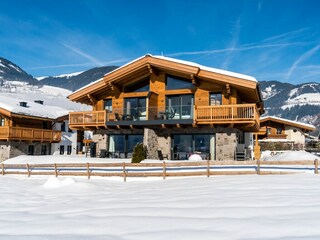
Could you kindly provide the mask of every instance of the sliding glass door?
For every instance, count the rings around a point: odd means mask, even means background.
[[[125,105],[124,114],[125,118],[122,120],[146,120],[146,98],[142,97],[144,98],[126,98],[125,101]]]
[[[193,117],[193,111],[194,101],[192,93],[187,95],[172,95],[166,96],[166,111],[170,113],[171,113],[171,119],[192,119]]]

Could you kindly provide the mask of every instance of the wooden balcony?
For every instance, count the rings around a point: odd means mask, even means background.
[[[260,126],[260,115],[255,104],[238,104],[236,105],[229,105],[207,106],[199,106],[195,107],[195,114],[194,119],[196,124],[223,124],[238,125],[242,125],[249,128],[253,131],[258,131]]]
[[[174,106],[174,111],[168,111],[168,109],[157,107],[134,109],[113,109],[113,112],[108,112],[105,110],[99,111],[77,112],[71,112],[69,115],[69,126],[73,129],[94,129],[110,127],[129,126],[167,125],[183,124],[186,125],[198,124],[217,125],[240,125],[253,131],[259,131],[259,112],[258,112],[255,104],[239,104],[237,105],[209,106],[199,106],[195,107],[189,106]]]
[[[29,128],[15,127],[3,126],[1,127],[0,128],[0,140],[16,140],[23,141],[50,142],[60,142],[61,140],[61,131],[57,131],[44,129]]]

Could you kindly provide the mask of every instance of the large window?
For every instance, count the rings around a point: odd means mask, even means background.
[[[167,75],[166,78],[166,88],[167,90],[184,89],[193,88],[194,86],[191,81],[191,80],[181,78],[169,75]]]
[[[129,85],[124,88],[124,92],[128,93],[133,92],[148,92],[150,88],[149,89],[149,85],[150,81],[149,78],[150,77],[146,78],[138,82],[136,82],[133,84]]]
[[[144,98],[126,98],[125,101],[125,105],[124,114],[125,118],[122,120],[146,120],[146,98],[142,97]]]
[[[210,93],[210,105],[222,105],[222,94],[220,93]]]
[[[193,115],[193,106],[194,104],[193,95],[189,94],[187,95],[172,95],[166,96],[166,111],[170,113],[171,113],[170,118],[173,119],[191,119]]]
[[[0,118],[0,126],[5,126],[5,119],[1,117]]]
[[[104,109],[110,111],[108,112],[112,112],[112,99],[105,99],[104,102]]]
[[[174,134],[173,137],[173,147],[172,145],[173,153],[173,158],[177,160],[183,160],[188,159],[189,156],[194,153],[199,154],[204,159],[209,159],[209,158],[213,159],[212,154],[214,150],[214,141],[212,140],[214,136],[210,134]]]
[[[134,148],[137,143],[142,143],[143,141],[143,135],[141,134],[130,134],[132,135],[126,134],[116,134],[114,135],[109,135],[109,143],[108,152],[112,153],[114,157],[126,157],[132,153]]]

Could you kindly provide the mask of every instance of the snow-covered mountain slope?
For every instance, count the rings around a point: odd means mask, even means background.
[[[3,80],[12,81],[21,81],[31,83],[33,84],[37,82],[37,80],[32,77],[32,76],[28,74],[18,66],[10,61],[6,59],[0,57],[0,85]]]
[[[44,103],[44,105],[61,107],[69,111],[81,111],[93,109],[91,107],[86,105],[73,102],[66,98],[71,92],[71,91],[61,88],[44,85],[44,86],[35,85],[31,85],[25,82],[14,81],[2,81],[2,86],[0,86],[0,95],[14,99],[19,99],[23,101],[29,101],[42,100]]]
[[[320,83],[307,83],[298,85],[294,85],[286,83],[282,83],[277,81],[260,81],[263,96],[265,103],[265,108],[266,112],[265,115],[269,115],[276,116],[284,118],[291,120],[299,121],[315,125],[319,133],[320,127]]]

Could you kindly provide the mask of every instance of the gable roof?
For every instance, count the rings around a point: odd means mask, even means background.
[[[32,117],[48,119],[54,120],[55,119],[68,115],[68,111],[60,107],[56,106],[50,106],[44,105],[30,101],[20,100],[22,99],[13,98],[2,96],[0,96],[0,112],[4,115],[9,117],[13,115],[18,115],[21,117],[25,116],[28,117]],[[20,106],[20,102],[26,102],[28,107],[24,107]]]
[[[303,123],[286,119],[281,118],[273,116],[265,116],[260,118],[260,125],[265,122],[266,122],[270,121],[279,123],[284,124],[286,125],[295,127],[309,131],[313,131],[316,130],[316,127],[310,124]]]
[[[90,95],[94,95],[106,90],[110,89],[112,84],[117,84],[125,86],[128,82],[128,79],[133,76],[144,76],[149,75],[153,68],[161,70],[165,72],[178,73],[190,78],[194,76],[202,80],[214,82],[218,84],[228,84],[231,86],[236,88],[241,91],[250,90],[251,101],[258,102],[262,102],[259,84],[257,80],[253,77],[246,75],[200,65],[196,63],[176,59],[162,56],[154,56],[147,54],[128,63],[108,73],[102,78],[79,89],[68,96],[70,100],[83,103],[90,104]]]

